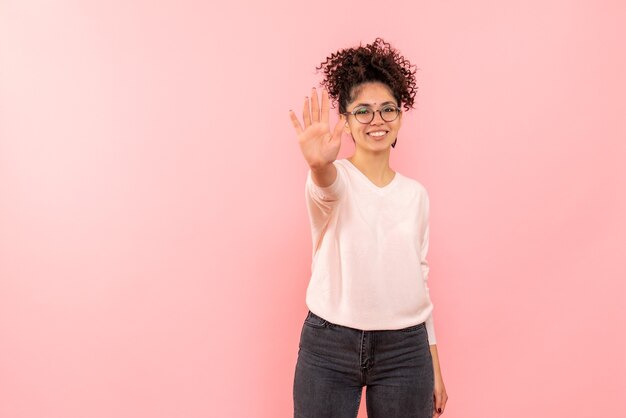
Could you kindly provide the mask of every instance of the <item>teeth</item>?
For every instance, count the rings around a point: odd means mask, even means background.
[[[374,136],[382,136],[386,134],[386,132],[384,131],[376,131],[378,132],[373,132],[369,133],[369,135]]]

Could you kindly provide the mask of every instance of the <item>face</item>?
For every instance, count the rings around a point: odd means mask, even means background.
[[[358,121],[354,115],[348,115],[345,130],[346,133],[351,134],[355,141],[356,147],[366,151],[372,152],[388,150],[391,145],[395,140],[401,125],[402,112],[399,114],[396,119],[390,122],[386,122],[381,116],[381,112],[375,112],[373,120],[369,123],[362,123]],[[369,82],[358,86],[358,94],[352,102],[346,108],[347,112],[367,108],[374,111],[381,109],[388,105],[392,105],[399,107],[391,91],[385,84],[378,82]]]

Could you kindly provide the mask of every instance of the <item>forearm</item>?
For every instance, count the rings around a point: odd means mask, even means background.
[[[440,365],[439,360],[437,348],[437,344],[432,344],[434,345],[430,345],[430,350],[432,358],[433,365],[433,369],[435,373],[440,375],[441,373]]]
[[[333,163],[329,163],[319,168],[317,167],[315,168],[311,167],[311,176],[313,181],[317,186],[322,187],[327,187],[333,184],[336,179],[337,175],[337,169]]]

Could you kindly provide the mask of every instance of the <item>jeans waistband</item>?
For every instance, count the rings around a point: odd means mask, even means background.
[[[350,327],[349,327],[333,323],[318,315],[309,310],[307,314],[311,317],[316,318],[329,324],[335,327],[352,328]],[[404,328],[392,330],[393,331],[403,331],[416,329],[420,327],[424,327],[425,329],[425,322],[409,326]],[[383,331],[390,331],[388,330],[380,330]]]

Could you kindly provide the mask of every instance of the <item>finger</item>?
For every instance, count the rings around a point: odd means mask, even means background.
[[[443,412],[441,396],[435,396],[435,403],[434,408],[435,412],[437,415],[438,416]]]
[[[309,98],[305,96],[303,111],[303,115],[304,127],[307,128],[311,125],[311,118],[309,104]]]
[[[300,135],[303,131],[302,127],[293,110],[289,110],[290,118],[294,127],[296,130],[297,135]]]
[[[312,121],[315,122],[319,122],[320,120],[320,114],[318,96],[318,95],[316,90],[314,86],[312,89],[311,95],[312,93],[311,99]]]
[[[329,123],[329,108],[330,110],[328,92],[325,88],[322,92],[322,97],[321,102],[322,100],[321,109],[321,121],[325,123]]]

